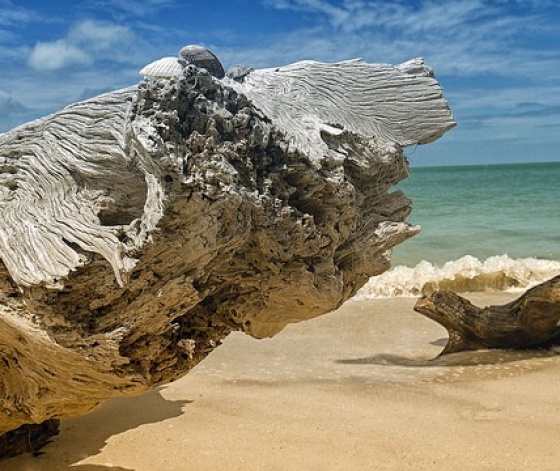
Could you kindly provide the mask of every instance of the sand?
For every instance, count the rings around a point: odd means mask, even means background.
[[[490,351],[452,355],[443,360],[432,361],[446,342],[443,328],[413,312],[414,299],[400,299],[350,301],[334,313],[290,327],[274,338],[260,341],[235,333],[205,361],[180,381],[142,396],[111,401],[88,416],[61,422],[61,433],[40,457],[22,456],[0,463],[0,469],[13,471],[54,470],[114,471],[207,470],[555,470],[560,468],[560,356],[549,352],[518,352]],[[470,296],[479,305],[507,303],[514,296],[503,294]]]

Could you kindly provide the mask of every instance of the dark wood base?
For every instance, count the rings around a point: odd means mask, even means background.
[[[26,424],[6,433],[0,437],[0,460],[16,456],[20,454],[31,452],[36,456],[41,454],[41,448],[51,442],[51,438],[59,434],[59,420],[52,419],[39,424]]]
[[[414,308],[419,313],[441,324],[449,332],[449,341],[441,354],[446,354],[469,350],[496,348],[521,349],[546,347],[560,343],[560,275],[527,291],[515,301],[502,306],[477,307],[464,298],[452,292],[437,291],[419,299]]]

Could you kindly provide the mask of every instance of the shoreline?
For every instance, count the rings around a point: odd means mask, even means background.
[[[356,298],[361,299],[369,299],[403,297],[415,297],[432,292],[438,289],[450,290],[459,293],[480,293],[487,294],[503,292],[520,295],[527,290],[560,274],[560,261],[550,259],[524,258],[513,259],[506,254],[491,256],[483,261],[471,255],[466,255],[458,259],[446,261],[442,266],[423,260],[414,266],[398,265],[379,275],[371,278],[357,293]]]
[[[559,436],[557,380],[560,369],[560,357],[549,351],[534,352],[486,351],[457,354],[433,361],[445,344],[446,330],[412,310],[416,297],[349,301],[335,312],[287,328],[274,338],[257,341],[241,333],[232,334],[215,352],[182,379],[142,396],[112,400],[88,416],[62,421],[60,436],[43,449],[44,454],[36,459],[27,454],[0,463],[0,470],[20,471],[39,470],[136,471],[228,469],[232,470],[341,469],[490,470],[556,469],[560,456],[555,437]],[[475,293],[467,296],[477,305],[502,304],[518,296],[510,293]]]

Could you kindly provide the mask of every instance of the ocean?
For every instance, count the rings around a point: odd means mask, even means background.
[[[521,290],[560,274],[560,162],[480,166],[429,167],[410,168],[410,177],[395,187],[402,190],[413,201],[413,210],[408,222],[422,226],[422,232],[394,249],[392,259],[392,270],[372,279],[359,293],[359,297],[415,296],[441,287],[461,291]]]

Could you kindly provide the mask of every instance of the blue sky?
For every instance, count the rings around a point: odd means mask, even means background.
[[[400,63],[414,57],[422,57],[435,71],[459,125],[436,143],[406,151],[414,165],[486,164],[534,161],[560,161],[560,3],[555,0],[383,0],[231,0],[198,2],[173,0],[76,0],[70,1],[20,0],[0,0],[0,131],[55,111],[72,102],[135,83],[140,79],[138,72],[144,65],[163,56],[175,56],[183,45],[195,43],[206,45],[216,53],[226,67],[238,63],[259,67],[277,66],[304,59],[331,61],[360,57],[369,62]]]

